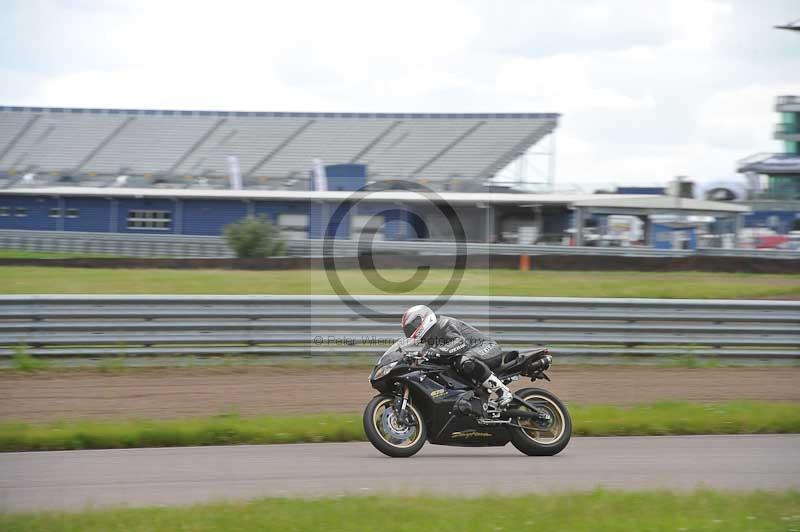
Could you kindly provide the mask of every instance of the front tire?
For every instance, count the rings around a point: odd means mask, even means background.
[[[417,453],[424,446],[427,436],[424,420],[417,409],[410,402],[405,406],[411,417],[411,423],[406,424],[401,422],[394,408],[396,398],[388,395],[377,395],[369,402],[365,409],[363,417],[363,425],[367,437],[374,447],[384,454],[391,457],[409,457]]]
[[[526,428],[511,427],[511,442],[520,451],[529,456],[553,456],[562,451],[567,445],[571,437],[572,423],[568,410],[562,401],[549,391],[537,388],[524,388],[516,394],[529,403],[548,412],[551,416],[551,422],[541,423],[529,418],[512,418],[515,423]],[[517,401],[514,407],[526,410],[531,410]]]

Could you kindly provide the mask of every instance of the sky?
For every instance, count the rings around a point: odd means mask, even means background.
[[[800,33],[772,28],[800,18],[800,0],[546,1],[529,0],[323,1],[99,1],[0,0],[0,105],[270,111],[397,112],[554,112],[563,114],[556,135],[556,185],[559,190],[592,190],[620,185],[662,185],[679,174],[701,182],[734,176],[736,160],[758,152],[782,151],[771,135],[779,118],[773,108],[777,95],[800,94]]]

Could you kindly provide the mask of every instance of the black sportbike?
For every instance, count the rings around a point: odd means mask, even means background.
[[[380,393],[367,404],[363,418],[364,429],[369,440],[380,452],[392,457],[409,457],[418,452],[427,441],[433,444],[461,446],[503,446],[510,442],[523,453],[530,456],[549,456],[557,454],[566,447],[571,437],[572,423],[566,406],[551,392],[538,388],[527,388],[517,391],[512,402],[504,408],[500,408],[484,388],[468,381],[448,366],[433,364],[423,354],[406,350],[403,340],[397,342],[381,356],[370,376],[370,383]],[[553,360],[545,347],[523,352],[509,351],[485,362],[506,385],[522,377],[550,380],[545,373]]]

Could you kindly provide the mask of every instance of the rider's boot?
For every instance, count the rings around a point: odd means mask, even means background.
[[[511,390],[499,379],[492,373],[481,385],[491,393],[496,393],[498,396],[498,406],[503,407],[507,406],[512,401],[513,397]]]

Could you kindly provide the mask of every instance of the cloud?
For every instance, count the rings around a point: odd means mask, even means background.
[[[735,164],[743,155],[741,150],[708,145],[700,142],[691,142],[659,146],[647,146],[641,149],[609,153],[597,145],[563,131],[559,135],[558,144],[560,155],[558,161],[559,175],[567,174],[573,177],[569,180],[559,180],[559,188],[564,189],[571,185],[578,185],[587,191],[618,185],[637,185],[664,186],[677,175],[687,176],[699,184],[710,179],[731,176],[735,174]],[[597,179],[598,175],[605,176],[602,180]]]
[[[675,174],[720,176],[730,174],[738,157],[773,148],[774,97],[781,93],[800,93],[800,60],[797,35],[772,29],[772,24],[798,17],[796,1],[678,0],[656,5],[634,0],[555,2],[544,0],[445,0],[434,2],[410,0],[401,4],[342,0],[335,2],[156,1],[124,2],[34,0],[7,3],[0,25],[0,99],[4,104],[96,107],[298,111],[563,112],[559,134],[557,182],[596,185],[663,182]]]
[[[519,57],[505,61],[499,69],[495,83],[496,92],[523,100],[531,108],[552,109],[567,113],[571,113],[594,109],[609,111],[631,111],[654,106],[652,97],[638,87],[622,88],[599,84],[594,75],[596,70],[609,67],[624,70],[634,70],[653,63],[656,58],[646,50],[629,49],[621,51],[580,54],[559,54],[543,58],[532,59]]]
[[[759,146],[770,146],[777,151],[780,147],[778,142],[771,142],[775,124],[779,121],[778,115],[771,112],[774,108],[776,96],[784,94],[795,94],[800,88],[800,74],[794,83],[784,83],[761,85],[752,85],[745,87],[717,92],[701,104],[697,116],[698,131],[695,136],[704,139],[709,145],[727,148],[733,148],[748,152]]]

